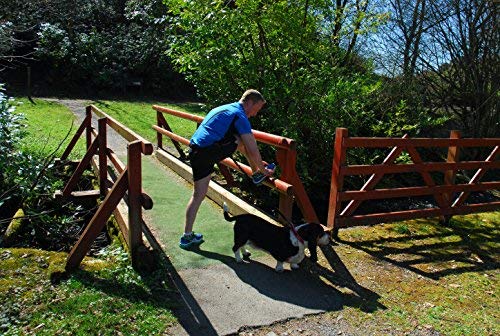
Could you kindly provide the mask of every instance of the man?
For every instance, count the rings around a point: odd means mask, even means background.
[[[203,243],[203,234],[193,233],[193,225],[200,205],[206,195],[211,177],[215,164],[233,154],[237,149],[243,153],[249,162],[254,174],[265,177],[273,174],[273,170],[265,168],[255,139],[248,118],[256,116],[266,102],[261,93],[256,90],[251,89],[244,92],[239,101],[215,108],[209,112],[191,138],[189,158],[193,172],[194,188],[192,196],[187,206],[186,211],[184,234],[180,240],[179,246],[184,249]]]

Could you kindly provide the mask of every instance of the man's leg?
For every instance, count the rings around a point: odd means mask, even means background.
[[[211,178],[211,173],[209,175],[201,179],[194,182],[194,188],[193,193],[187,206],[186,211],[185,225],[184,232],[188,233],[192,232],[195,219],[199,208],[208,190],[209,183]]]

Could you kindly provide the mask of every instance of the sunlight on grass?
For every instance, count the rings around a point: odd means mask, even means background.
[[[18,104],[15,112],[24,114],[26,118],[26,135],[23,139],[21,146],[22,150],[33,155],[47,156],[59,147],[57,151],[56,157],[61,155],[69,143],[71,139],[80,125],[73,113],[66,107],[57,103],[39,99],[35,99],[36,104],[32,104],[27,98],[15,99]],[[70,155],[70,158],[82,158],[85,152],[85,143],[83,139],[80,139]]]
[[[498,264],[500,260],[500,211],[462,216],[454,216],[447,226],[441,225],[437,219],[422,219],[341,230],[339,236],[349,249],[337,249],[345,265],[360,284],[382,295],[380,301],[389,309],[378,310],[369,316],[363,312],[348,308],[349,313],[344,313],[355,326],[361,321],[378,319],[377,325],[383,324],[404,326],[409,320],[412,325],[406,329],[410,332],[417,324],[423,328],[432,328],[446,335],[493,335],[499,333],[497,312],[498,298],[500,294]]]
[[[156,123],[156,111],[152,109],[152,105],[159,105],[172,109],[202,116],[206,114],[203,104],[193,103],[172,103],[153,101],[98,101],[94,103],[97,107],[151,142],[156,143],[156,131],[152,130],[152,125]],[[173,132],[189,139],[196,129],[196,123],[166,114],[164,115]]]

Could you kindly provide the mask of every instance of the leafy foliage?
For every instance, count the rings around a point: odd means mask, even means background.
[[[32,192],[47,188],[47,180],[39,175],[40,170],[42,165],[41,161],[24,152],[19,149],[19,145],[21,140],[25,134],[24,129],[24,115],[15,113],[16,106],[13,99],[8,97],[3,90],[0,90],[0,191],[0,207],[9,200],[13,199],[17,200],[27,198]]]
[[[31,41],[31,48],[36,48],[37,63],[31,63],[37,76],[56,89],[69,91],[84,88],[92,91],[103,90],[118,92],[147,90],[159,94],[181,95],[183,89],[188,89],[186,95],[191,93],[190,86],[186,84],[178,74],[174,72],[164,51],[167,47],[168,23],[166,19],[166,10],[161,0],[151,1],[140,0],[110,1],[99,0],[95,1],[79,0],[71,2],[56,0],[50,0],[43,3],[37,2],[12,1],[7,7],[0,10],[6,19],[25,29],[25,39]]]
[[[267,112],[262,112],[254,123],[255,128],[296,139],[298,144],[298,166],[299,174],[311,190],[316,190],[318,197],[327,199],[331,168],[333,139],[336,127],[347,127],[351,136],[381,135],[399,133],[406,129],[413,132],[420,127],[422,119],[408,118],[410,110],[403,105],[386,105],[381,78],[374,74],[371,64],[356,53],[356,38],[372,30],[384,19],[386,14],[376,10],[364,2],[346,1],[346,6],[338,6],[328,1],[188,1],[166,0],[172,14],[172,24],[177,28],[176,34],[171,36],[170,53],[176,65],[195,85],[211,106],[222,103],[237,100],[245,89],[252,87],[262,91],[268,102]],[[371,161],[365,152],[354,160],[365,163]],[[263,156],[269,158],[270,152]]]

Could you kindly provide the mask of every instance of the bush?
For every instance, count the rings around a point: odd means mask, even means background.
[[[37,157],[25,152],[20,149],[21,140],[25,135],[24,115],[15,112],[16,108],[14,99],[8,97],[3,90],[3,85],[0,84],[0,194],[0,209],[3,217],[10,217],[24,201],[29,202],[38,195],[44,193],[50,193],[54,186],[55,180],[47,170],[52,167],[52,157]]]

